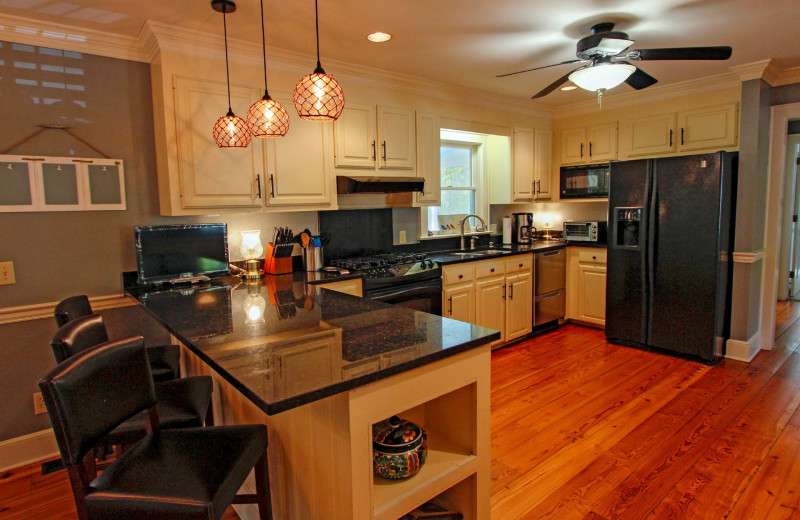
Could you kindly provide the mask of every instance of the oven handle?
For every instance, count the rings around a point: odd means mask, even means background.
[[[426,285],[413,288],[402,288],[396,291],[390,293],[377,295],[374,296],[368,295],[366,296],[373,300],[384,301],[399,296],[415,296],[436,294],[441,292],[441,285]]]

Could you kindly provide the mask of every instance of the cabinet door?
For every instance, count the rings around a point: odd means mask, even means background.
[[[265,164],[264,150],[260,139],[253,139],[247,148],[218,148],[212,136],[213,126],[220,117],[225,115],[228,105],[227,89],[225,82],[215,82],[176,77],[174,83],[177,150],[181,204],[183,208],[259,207],[257,176],[263,173]],[[238,116],[245,118],[250,105],[260,97],[258,89],[231,85],[231,107]]]
[[[512,183],[512,202],[520,202],[531,201],[533,196],[534,156],[534,133],[533,129],[516,127],[513,134]]]
[[[587,154],[586,147],[586,128],[577,128],[579,129],[563,130],[561,137],[562,142],[561,151],[561,165],[585,163]]]
[[[532,274],[529,272],[508,276],[505,280],[507,287],[506,312],[506,320],[505,341],[510,341],[514,339],[525,335],[531,332],[532,328],[532,297],[533,299]]]
[[[335,167],[374,169],[376,164],[377,147],[376,136],[376,110],[374,105],[369,106],[347,105],[340,116],[334,123],[335,159]]]
[[[443,316],[449,318],[469,323],[473,323],[475,314],[475,297],[472,283],[457,286],[445,287],[443,291]]]
[[[437,116],[418,112],[416,116],[416,136],[417,176],[424,179],[424,191],[416,194],[416,201],[421,205],[439,205],[441,200],[440,145],[440,130]]]
[[[378,167],[389,169],[415,169],[415,148],[416,144],[415,133],[415,122],[414,111],[408,110],[383,107],[378,107]]]
[[[577,319],[602,326],[605,324],[606,294],[606,266],[598,264],[579,264],[578,285],[579,289],[577,311]]]
[[[475,318],[474,323],[478,325],[498,330],[501,332],[500,342],[506,341],[506,328],[505,324],[506,318],[506,278],[502,277],[496,277],[475,282]]]
[[[549,131],[536,129],[534,139],[534,165],[535,199],[551,199],[552,133]]]
[[[675,114],[664,114],[633,119],[629,122],[628,129],[630,151],[629,156],[641,156],[670,153],[675,152]]]
[[[688,151],[704,149],[714,149],[737,146],[737,103],[728,104],[681,112],[678,115],[680,130],[680,136],[678,144],[678,151]]]
[[[606,162],[617,158],[617,123],[611,123],[609,124],[599,125],[588,128],[587,132],[588,148],[588,162],[592,163],[597,162]]]
[[[321,205],[330,205],[332,199],[330,185],[330,167],[326,150],[330,139],[331,123],[305,120],[300,118],[295,111],[289,109],[290,129],[285,137],[267,140],[267,174],[264,180],[267,206]],[[292,106],[291,100],[280,99],[279,102],[285,106]]]
[[[35,165],[35,158],[19,156],[1,156],[0,161],[0,212],[25,212],[38,210],[37,197],[39,192],[36,188]]]

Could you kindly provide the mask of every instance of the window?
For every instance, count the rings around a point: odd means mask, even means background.
[[[485,218],[486,212],[482,204],[481,188],[483,173],[482,143],[442,140],[440,151],[441,165],[441,206],[427,208],[427,235],[440,234],[459,234],[458,222],[461,216],[469,214],[477,214]],[[480,225],[472,218],[467,224],[472,227]]]

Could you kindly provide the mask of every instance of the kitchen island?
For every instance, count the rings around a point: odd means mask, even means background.
[[[274,515],[276,519],[397,519],[425,501],[434,500],[464,514],[465,519],[489,518],[489,407],[490,343],[500,337],[497,331],[408,309],[317,288],[298,275],[267,276],[263,282],[243,285],[236,277],[218,280],[207,286],[165,291],[127,288],[131,295],[183,345],[183,370],[186,375],[211,374],[215,382],[213,405],[215,424],[265,423],[270,429],[269,462]],[[395,414],[420,424],[427,431],[429,457],[419,473],[411,478],[391,482],[372,475],[372,425]],[[241,518],[256,518],[255,507],[236,505]]]

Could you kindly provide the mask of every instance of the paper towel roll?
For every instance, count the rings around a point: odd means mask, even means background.
[[[503,218],[503,244],[512,244],[512,222],[510,217],[507,216]]]

